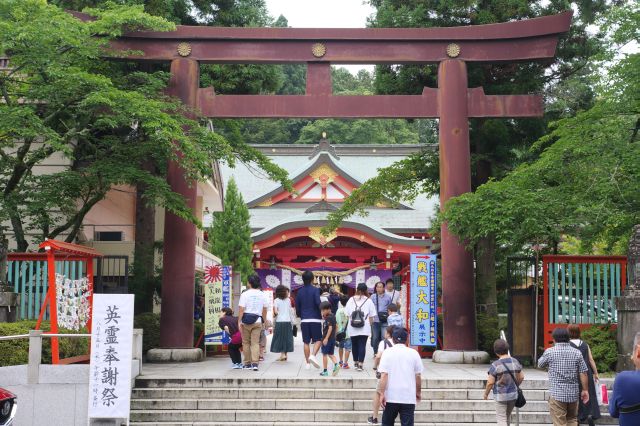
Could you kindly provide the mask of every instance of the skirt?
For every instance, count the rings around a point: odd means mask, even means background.
[[[291,322],[275,322],[274,333],[272,339],[270,351],[274,353],[286,353],[294,351],[294,344],[293,339],[292,326]]]

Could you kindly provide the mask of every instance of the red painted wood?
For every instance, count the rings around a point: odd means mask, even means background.
[[[268,260],[272,255],[281,258],[284,256],[290,256],[294,258],[298,256],[312,256],[319,257],[323,256],[327,257],[336,256],[363,256],[368,257],[375,256],[379,259],[384,258],[386,251],[378,248],[337,248],[303,247],[293,247],[289,248],[268,248],[264,250],[261,250],[261,257]]]
[[[163,256],[163,267],[160,346],[164,348],[191,348],[193,344],[193,304],[195,280],[195,262],[196,226],[166,211],[164,233]],[[195,107],[197,103],[197,93],[199,81],[199,67],[198,62],[190,59],[176,59],[171,64],[171,74],[168,93],[177,97],[188,107]],[[196,183],[185,180],[185,173],[177,163],[169,162],[167,180],[173,191],[182,194],[188,207],[195,210],[197,191]]]
[[[440,174],[441,178],[440,197],[442,207],[451,198],[471,191],[469,132],[467,108],[467,75],[466,64],[459,60],[447,60],[440,63],[438,74],[440,114],[439,126],[440,148]],[[476,335],[475,300],[473,261],[472,253],[466,250],[463,243],[454,235],[449,232],[446,223],[442,224],[441,231],[442,281],[444,283],[442,291],[444,328],[444,350],[473,350],[477,348]]]
[[[312,63],[307,63],[306,89],[306,93],[312,95],[330,95],[332,92],[331,68],[329,63]]]

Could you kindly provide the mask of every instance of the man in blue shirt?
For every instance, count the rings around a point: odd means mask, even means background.
[[[616,377],[613,386],[613,394],[609,403],[609,411],[612,417],[619,418],[619,426],[627,426],[640,425],[640,392],[637,391],[640,389],[640,332],[635,335],[633,350],[631,357],[636,369],[635,371],[624,371],[619,373]]]
[[[310,369],[310,363],[319,369],[320,365],[315,356],[320,349],[322,341],[322,319],[319,307],[321,302],[320,297],[320,289],[311,285],[314,277],[312,271],[306,271],[302,274],[303,286],[297,292],[295,302],[296,313],[301,319],[301,328],[304,346],[304,352],[306,363],[306,369]],[[310,343],[314,343],[313,354],[310,354]]]

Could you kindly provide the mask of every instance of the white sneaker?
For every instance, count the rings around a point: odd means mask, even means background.
[[[315,357],[314,355],[310,355],[308,360],[314,367],[319,368],[320,368],[320,364],[319,363]]]
[[[311,365],[307,362],[306,364],[305,362],[305,368],[306,370],[310,370]]]

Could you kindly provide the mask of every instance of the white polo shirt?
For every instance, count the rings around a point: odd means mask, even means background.
[[[416,375],[422,373],[423,369],[423,365],[420,356],[416,350],[410,348],[403,344],[397,344],[386,349],[382,354],[378,370],[379,372],[388,374],[388,380],[385,395],[387,402],[403,404],[416,404]]]

